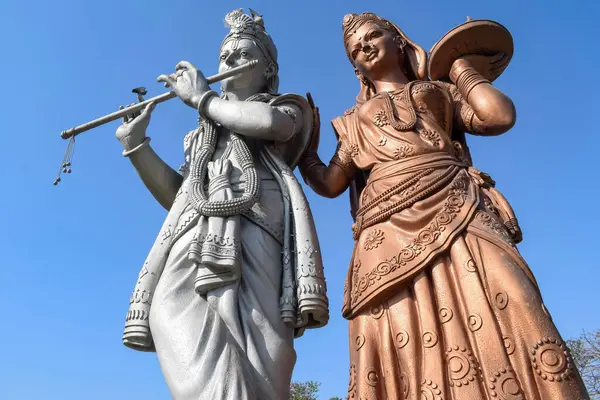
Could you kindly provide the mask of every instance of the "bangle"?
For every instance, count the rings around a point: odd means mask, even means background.
[[[457,82],[458,77],[466,70],[472,67],[470,62],[468,60],[462,59],[457,59],[453,64],[451,69],[449,73],[449,77],[452,82],[456,84]]]
[[[197,110],[200,117],[204,119],[206,118],[204,114],[203,109],[205,105],[208,100],[209,99],[213,97],[218,97],[218,95],[215,91],[211,90],[209,90],[201,95],[199,100],[198,103]]]
[[[456,85],[465,100],[468,102],[469,95],[472,90],[478,85],[484,83],[490,83],[490,81],[486,79],[478,72],[472,67],[468,67],[460,73],[456,80]]]
[[[148,146],[151,140],[151,138],[150,137],[146,137],[142,143],[132,149],[128,150],[124,150],[122,153],[123,156],[128,157],[133,153],[139,150],[144,147]]]

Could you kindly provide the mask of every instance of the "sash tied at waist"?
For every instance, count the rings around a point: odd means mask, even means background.
[[[377,164],[370,172],[367,185],[364,189],[359,208],[356,215],[356,222],[352,225],[354,239],[357,240],[363,230],[388,219],[394,214],[406,209],[421,200],[444,188],[455,178],[459,171],[469,166],[446,153],[439,152],[410,157],[402,160]],[[393,180],[393,184],[389,184],[389,180]]]

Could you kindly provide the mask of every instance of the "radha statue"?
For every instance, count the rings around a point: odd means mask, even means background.
[[[502,134],[514,126],[516,115],[512,101],[491,83],[507,66],[513,47],[500,42],[510,34],[493,21],[469,21],[441,40],[431,52],[432,63],[427,64],[427,53],[408,38],[396,25],[372,13],[346,15],[343,21],[343,45],[361,83],[356,105],[332,122],[339,144],[328,167],[317,156],[318,138],[316,134],[299,168],[306,182],[321,196],[336,197],[350,187],[354,220],[353,230],[355,243],[344,291],[343,316],[349,320],[350,358],[349,400],[402,399],[420,400],[545,399],[577,400],[589,398],[567,348],[544,305],[534,276],[514,245],[522,239],[519,227],[510,205],[495,188],[491,177],[473,168],[463,133],[487,136]],[[489,55],[494,46],[507,51]],[[435,54],[443,47],[451,50],[445,55]]]
[[[125,345],[137,350],[156,352],[172,397],[177,400],[279,400],[288,398],[291,376],[296,357],[292,341],[306,329],[324,326],[328,319],[328,304],[318,241],[308,203],[292,171],[309,142],[313,127],[313,114],[307,100],[295,94],[278,94],[277,49],[264,27],[264,20],[253,11],[249,17],[240,9],[230,13],[224,18],[230,30],[221,45],[219,73],[253,61],[256,67],[223,82],[220,96],[210,89],[203,74],[189,62],[178,63],[175,73],[158,77],[185,103],[199,112],[199,126],[184,137],[185,161],[178,173],[163,162],[149,145],[150,139],[145,133],[154,104],[150,105],[138,115],[129,116],[117,131],[117,137],[125,148],[123,154],[128,157],[151,193],[169,212],[157,238],[142,268],[130,302],[123,339]]]

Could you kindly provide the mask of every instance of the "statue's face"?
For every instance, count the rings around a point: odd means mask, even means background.
[[[399,49],[395,40],[396,35],[388,30],[384,29],[376,23],[368,22],[358,28],[346,41],[346,47],[354,65],[365,77],[371,81],[380,79],[384,75],[392,69],[399,67]]]
[[[223,72],[234,67],[245,64],[253,60],[258,60],[258,64],[252,69],[246,71],[226,80],[222,84],[223,91],[231,91],[237,89],[246,89],[252,87],[256,87],[258,92],[267,86],[268,79],[268,75],[270,67],[260,48],[255,43],[253,40],[243,38],[238,40],[230,40],[221,48],[219,66],[219,72]]]

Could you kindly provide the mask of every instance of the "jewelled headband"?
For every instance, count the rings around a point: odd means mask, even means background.
[[[222,48],[228,42],[234,40],[238,41],[243,38],[253,40],[266,57],[268,62],[277,66],[277,50],[273,41],[270,36],[266,31],[264,27],[264,21],[262,16],[258,15],[254,10],[250,9],[252,16],[249,16],[243,13],[243,9],[237,9],[227,14],[225,18],[226,27],[230,28],[230,32],[225,37],[221,45]]]

